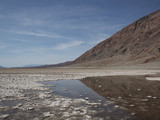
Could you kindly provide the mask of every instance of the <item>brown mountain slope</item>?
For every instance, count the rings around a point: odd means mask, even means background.
[[[82,66],[99,66],[128,65],[143,64],[153,62],[160,62],[160,10],[159,10],[155,12],[138,20],[130,25],[124,28],[109,38],[103,41],[82,55],[74,61],[73,60],[73,65]]]

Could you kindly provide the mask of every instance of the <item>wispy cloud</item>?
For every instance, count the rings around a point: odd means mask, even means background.
[[[25,17],[27,18],[23,18],[23,20],[19,20],[19,24],[20,23],[23,25],[38,25],[38,26],[46,24],[45,23],[45,22],[41,20],[33,19],[29,18]]]
[[[46,24],[48,22],[42,18],[46,18],[44,17],[46,16],[42,17],[37,11],[36,13],[31,10],[24,10],[26,11],[22,11],[10,13],[6,15],[5,15],[7,19],[12,20],[12,22],[14,22],[19,25],[30,26],[42,26]]]
[[[69,48],[78,46],[84,43],[84,41],[74,41],[67,43],[63,43],[59,44],[53,48],[56,50],[64,50]]]
[[[33,36],[42,37],[55,38],[62,38],[64,37],[56,33],[48,33],[43,31],[37,32],[29,31],[25,31],[21,30],[23,31],[17,30],[11,30],[13,31],[9,31],[11,32],[22,35],[26,35]]]

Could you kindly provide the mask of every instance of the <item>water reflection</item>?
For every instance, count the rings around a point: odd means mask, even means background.
[[[86,99],[84,98],[88,97],[88,99],[96,101],[100,100],[104,100],[105,98],[101,96],[94,91],[90,88],[88,87],[80,81],[78,80],[59,80],[57,81],[52,81],[42,82],[45,83],[47,85],[51,85],[50,88],[51,89],[55,92],[54,93],[59,95],[71,98],[82,98]]]
[[[86,78],[80,81],[82,82],[86,85],[91,88],[102,96],[109,99],[114,101],[118,104],[128,109],[132,114],[137,116],[141,119],[150,120],[156,120],[160,119],[160,82],[153,81],[149,81],[145,80],[145,76],[110,76],[106,77],[100,77]]]
[[[91,103],[91,110],[96,110],[97,112],[98,113],[94,116],[91,117],[99,117],[111,119],[118,119],[122,118],[131,120],[135,120],[137,119],[125,110],[120,107],[110,100],[109,100],[97,93],[97,91],[95,91],[91,88],[87,86],[90,86],[82,80],[84,82],[82,82],[78,80],[59,80],[57,81],[46,81],[42,83],[44,84],[52,90],[53,90],[54,94],[60,95],[65,97],[74,98],[81,98],[86,100],[90,102],[88,103]],[[90,85],[95,83],[93,82],[95,81],[85,81],[88,82]],[[101,88],[98,83],[98,89],[99,87]],[[98,102],[100,104],[97,104]],[[94,104],[95,102],[96,104]]]

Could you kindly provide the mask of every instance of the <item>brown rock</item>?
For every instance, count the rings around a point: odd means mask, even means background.
[[[97,45],[83,54],[74,61],[73,60],[72,65],[79,66],[99,66],[128,65],[143,64],[153,62],[160,62],[160,14],[160,10],[157,11],[142,18],[124,28],[109,38],[101,42]]]

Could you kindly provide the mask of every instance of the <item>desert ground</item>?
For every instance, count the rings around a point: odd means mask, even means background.
[[[95,120],[121,120],[119,119],[128,120],[151,119],[156,120],[160,119],[160,102],[160,68],[94,68],[69,68],[44,68],[43,69],[37,68],[10,68],[0,69],[0,120],[24,120],[45,120]],[[88,91],[84,92],[85,97],[79,94],[79,98],[75,98],[67,97],[62,95],[56,94],[52,88],[57,86],[52,85],[48,84],[43,84],[43,82],[51,81],[59,81],[61,80],[79,80],[85,85],[94,91],[100,96],[98,100],[91,100]],[[66,87],[62,91],[70,92]],[[93,98],[95,96],[90,96]]]

